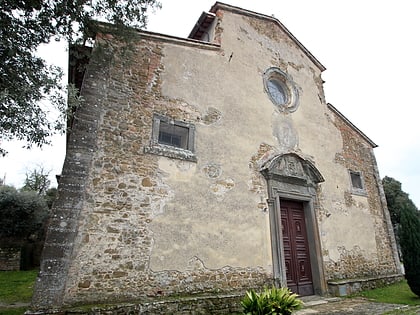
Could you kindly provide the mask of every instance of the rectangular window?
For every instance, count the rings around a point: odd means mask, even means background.
[[[168,123],[164,121],[160,121],[158,141],[159,143],[174,146],[179,148],[188,149],[188,142],[189,128],[182,126],[177,125],[174,123]]]
[[[153,116],[152,134],[151,145],[145,148],[145,152],[175,158],[192,161],[196,161],[196,157],[194,153],[194,141],[195,125],[186,122],[174,120],[168,117],[156,114]]]
[[[350,178],[351,180],[352,192],[358,194],[366,194],[363,178],[361,172],[353,171],[349,171]]]
[[[356,189],[363,189],[362,181],[360,173],[351,171],[350,174],[352,183],[352,187]]]

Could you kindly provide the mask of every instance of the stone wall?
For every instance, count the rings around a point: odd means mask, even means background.
[[[389,275],[374,277],[368,277],[364,278],[333,281],[328,282],[330,294],[334,296],[346,296],[358,293],[362,291],[369,290],[386,286],[396,283],[403,280],[404,276],[400,274],[393,275]]]
[[[20,266],[21,252],[20,248],[8,247],[0,247],[0,270],[3,271],[16,271],[20,270]]]
[[[359,247],[347,248],[343,247],[339,248],[340,260],[327,262],[325,265],[329,279],[346,279],[370,277],[384,275],[390,275],[399,273],[398,267],[399,263],[395,255],[395,241],[392,229],[390,229],[390,222],[386,221],[389,216],[387,208],[381,199],[381,183],[377,168],[372,146],[368,139],[349,122],[333,109],[331,112],[334,115],[333,122],[341,133],[343,144],[343,150],[336,154],[335,162],[343,166],[347,169],[357,171],[361,173],[365,191],[361,196],[351,191],[351,188],[344,192],[343,198],[346,204],[349,208],[357,208],[367,212],[365,214],[366,219],[372,218],[373,227],[371,227],[375,234],[376,253],[375,257],[368,258],[363,250]]]
[[[211,296],[198,296],[180,297],[169,299],[151,300],[138,303],[122,303],[113,305],[87,306],[79,308],[76,307],[62,310],[59,314],[64,315],[114,315],[133,314],[156,315],[164,315],[171,314],[176,315],[199,314],[217,315],[236,314],[242,314],[242,308],[240,302],[244,295],[224,295],[214,294]],[[45,312],[44,315],[50,315],[57,314],[56,312]],[[24,314],[31,315],[35,315],[40,313],[34,313],[28,311]]]

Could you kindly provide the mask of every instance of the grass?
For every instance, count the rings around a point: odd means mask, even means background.
[[[33,287],[38,271],[36,270],[31,270],[29,271],[0,271],[0,315],[18,315],[23,314],[27,308],[26,306],[19,307],[23,303],[30,303],[32,295]]]
[[[366,298],[371,299],[377,302],[384,303],[397,304],[416,305],[420,305],[420,298],[413,293],[411,291],[405,280],[386,287],[361,292],[360,295]]]
[[[409,305],[409,307],[402,307],[401,309],[385,313],[388,315],[418,315],[420,310],[420,298],[413,293],[411,291],[405,280],[389,286],[361,292],[359,295],[361,296],[380,303],[398,304]]]
[[[29,303],[31,299],[32,295],[33,287],[38,271],[39,270],[32,270],[28,271],[0,271],[0,303],[8,304],[17,303]]]

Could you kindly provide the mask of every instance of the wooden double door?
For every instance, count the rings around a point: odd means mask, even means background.
[[[299,202],[284,200],[280,200],[281,216],[281,221],[283,244],[284,258],[286,270],[287,286],[294,292],[302,296],[313,295],[314,293],[311,268],[310,255],[308,241],[308,236],[306,227],[303,203]]]

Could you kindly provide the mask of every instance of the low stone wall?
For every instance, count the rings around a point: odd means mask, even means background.
[[[20,270],[20,264],[21,252],[20,248],[14,247],[4,247],[0,248],[0,270],[3,271],[15,271]]]
[[[369,278],[349,279],[334,281],[328,281],[328,285],[330,294],[334,296],[345,296],[353,294],[364,290],[368,290],[392,284],[402,280],[404,276],[400,274],[396,274],[394,275],[390,275],[374,277]]]
[[[40,313],[39,311],[35,313],[27,312],[24,314],[31,315],[49,314],[60,315],[118,315],[129,314],[162,315],[172,314],[176,315],[197,314],[212,314],[216,315],[237,314],[241,314],[242,309],[240,302],[243,295],[231,294],[233,295],[222,295],[191,297],[185,297],[181,298],[155,301],[150,301],[138,303],[128,303],[105,306],[97,306],[76,308],[69,310],[64,310],[56,312],[50,312]]]

